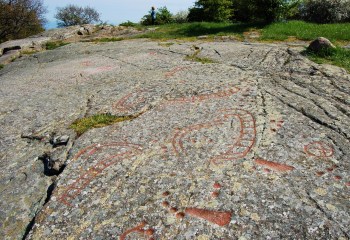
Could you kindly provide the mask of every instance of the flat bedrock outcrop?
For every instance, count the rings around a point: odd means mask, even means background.
[[[300,54],[301,49],[274,44],[247,44],[236,42],[156,42],[145,40],[128,40],[108,43],[72,43],[54,50],[24,56],[0,69],[0,123],[2,129],[0,139],[0,234],[5,239],[214,239],[267,239],[348,239],[350,235],[348,225],[350,218],[349,191],[350,129],[350,76],[344,69],[328,65],[317,65]],[[107,112],[117,116],[132,116],[133,120],[121,122],[105,127],[92,129],[78,137],[69,126],[77,119]],[[204,64],[195,61],[202,58],[211,63]]]

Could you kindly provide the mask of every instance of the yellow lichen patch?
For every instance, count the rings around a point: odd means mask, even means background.
[[[326,204],[327,209],[331,211],[336,211],[337,209],[334,205],[330,204]]]
[[[207,235],[201,235],[197,237],[197,240],[210,240],[210,237]]]
[[[253,219],[255,221],[260,221],[260,217],[257,213],[253,213],[250,215],[251,219]]]
[[[314,192],[321,196],[325,196],[327,193],[328,192],[324,189],[322,188],[318,188],[314,190]]]

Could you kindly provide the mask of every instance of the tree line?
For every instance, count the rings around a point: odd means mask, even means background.
[[[192,8],[190,8],[186,16],[182,12],[181,16],[173,15],[164,7],[158,9],[158,18],[157,23],[161,24],[177,22],[203,22],[260,22],[269,23],[282,20],[301,20],[319,23],[329,23],[350,22],[350,0],[197,0]],[[150,15],[148,14],[141,19],[141,23],[145,25],[150,24]]]
[[[24,38],[38,33],[44,31],[44,27],[46,20],[44,16],[47,11],[43,3],[43,0],[0,0],[0,43],[8,40]],[[58,21],[58,27],[63,27],[75,25],[79,25],[100,22],[100,15],[94,8],[88,7],[82,7],[70,4],[65,7],[58,8],[55,17]]]
[[[269,23],[274,21],[296,19],[320,23],[350,22],[350,0],[196,0],[194,6],[185,11],[172,14],[166,7],[162,7],[157,10],[156,24],[180,23],[189,22],[262,22]],[[46,8],[45,7],[42,0],[0,0],[0,43],[7,40],[22,38],[35,34],[44,30]],[[71,4],[65,7],[58,8],[55,17],[58,21],[58,27],[62,27],[100,22],[100,14],[94,9],[90,7],[82,7]],[[141,19],[140,23],[144,25],[150,25],[152,22],[150,12]],[[130,21],[125,25],[134,25]]]

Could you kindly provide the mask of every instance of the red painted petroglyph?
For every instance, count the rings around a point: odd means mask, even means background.
[[[191,97],[186,97],[173,99],[168,101],[166,104],[171,105],[178,103],[190,103],[199,102],[203,101],[216,99],[225,98],[237,93],[240,89],[236,87],[233,86],[224,90],[213,93],[196,95]]]
[[[284,122],[285,121],[281,120],[271,119],[270,122],[271,127],[270,128],[271,131],[276,132],[283,126]]]
[[[268,168],[268,169],[280,172],[285,172],[294,170],[295,168],[291,166],[284,164],[274,162],[265,160],[263,159],[256,159],[255,162],[257,164]]]
[[[128,94],[123,97],[117,102],[114,105],[113,103],[113,108],[114,108],[120,111],[128,111],[130,110],[138,104],[145,102],[146,99],[142,96],[146,93],[148,93],[145,91],[137,90],[136,92],[132,92]]]
[[[153,236],[153,235],[155,231],[155,230],[151,228],[146,230],[145,231],[144,233],[149,236]]]
[[[112,143],[98,144],[94,144],[82,149],[83,150],[78,151],[78,153],[74,156],[72,160],[75,161],[80,158],[82,158],[84,159],[84,154],[87,153],[87,155],[85,158],[87,158],[92,155],[96,153],[105,149],[110,149],[114,147],[116,147],[121,150],[129,150],[125,152],[137,150],[141,151],[142,150],[142,146],[141,145],[124,142],[110,142]]]
[[[222,187],[221,184],[216,182],[216,183],[213,184],[213,188],[220,189]]]
[[[334,179],[337,181],[341,180],[343,178],[340,176],[334,176]]]
[[[174,68],[169,71],[165,73],[165,77],[168,78],[172,77],[177,73],[184,70],[189,69],[189,67],[177,67],[175,68]]]
[[[110,66],[100,66],[102,67],[93,68],[89,68],[85,70],[84,71],[89,74],[95,74],[103,72],[110,71],[116,67]]]
[[[169,207],[170,206],[169,202],[165,201],[163,201],[162,204],[163,207]]]
[[[143,233],[144,231],[144,229],[143,229],[147,223],[145,222],[143,222],[137,226],[126,231],[121,235],[119,239],[122,240],[123,240],[127,237],[126,236],[133,232]]]
[[[83,61],[81,64],[84,66],[91,66],[94,64],[90,61]]]
[[[346,182],[345,184],[346,186],[350,186],[350,182]]]
[[[256,127],[255,120],[251,113],[247,111],[239,109],[232,109],[230,110],[225,110],[226,112],[230,111],[234,112],[223,115],[225,120],[229,120],[233,117],[235,117],[239,120],[240,126],[240,130],[239,135],[236,142],[224,153],[211,159],[212,162],[216,164],[220,161],[235,160],[241,159],[245,157],[249,152],[253,146],[255,142],[256,134]]]
[[[227,212],[213,211],[204,209],[194,208],[187,208],[185,211],[185,213],[194,217],[201,218],[206,220],[212,223],[216,224],[220,226],[224,226],[229,224],[231,220],[232,214],[231,212]]]
[[[163,195],[165,197],[170,195],[170,192],[168,191],[166,191],[162,193],[162,197]]]
[[[329,157],[333,156],[334,152],[334,150],[332,146],[328,144],[323,142],[317,141],[318,142],[313,142],[305,146],[304,145],[304,150],[307,155],[315,157]]]
[[[185,217],[185,213],[182,212],[178,212],[178,214],[177,212],[175,216],[177,217],[175,218],[182,219]]]
[[[117,153],[109,156],[100,160],[94,165],[88,168],[88,170],[82,173],[72,184],[68,185],[64,192],[58,197],[59,202],[60,201],[67,206],[71,206],[70,202],[76,198],[81,192],[84,189],[88,186],[90,182],[103,172],[103,170],[110,166],[119,162],[126,158],[129,158],[134,155],[141,152],[142,148],[138,145],[128,143],[120,142],[114,142],[116,143],[100,144],[95,144],[83,149],[77,153],[73,160],[75,160],[79,158],[83,160],[98,152],[103,150],[106,148],[110,150],[113,148],[117,148]],[[86,155],[84,159],[84,154]]]
[[[187,154],[184,148],[184,140],[186,137],[194,132],[199,131],[204,129],[208,129],[222,126],[226,122],[231,122],[231,118],[237,118],[239,122],[240,129],[239,136],[234,140],[236,140],[233,144],[229,146],[228,150],[214,157],[209,160],[216,164],[220,161],[232,160],[236,160],[244,158],[252,148],[255,142],[256,132],[256,128],[255,121],[251,113],[247,111],[239,109],[231,109],[229,110],[225,110],[226,114],[225,114],[219,118],[208,123],[202,123],[193,125],[183,129],[176,130],[172,140],[172,146],[174,151],[178,156],[181,153]]]
[[[212,194],[212,197],[217,198],[218,197],[220,193],[217,191],[213,192],[212,192],[211,196]]]
[[[175,213],[179,210],[178,209],[174,207],[171,207],[169,210],[170,212]]]
[[[320,176],[322,176],[326,173],[321,171],[320,171],[315,173],[317,174],[315,175]]]
[[[121,240],[125,240],[125,239],[127,236],[128,235],[134,232],[135,232],[149,236],[153,236],[154,232],[155,232],[154,229],[150,228],[145,230],[144,227],[145,227],[147,223],[146,222],[142,222],[142,223],[135,227],[125,231],[122,235],[120,235],[119,239]],[[149,238],[149,240],[153,239],[154,238]]]

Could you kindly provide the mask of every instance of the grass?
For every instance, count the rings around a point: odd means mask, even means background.
[[[350,23],[332,24],[319,24],[309,23],[301,21],[291,21],[285,22],[274,23],[264,27],[262,30],[261,40],[276,40],[281,41],[286,40],[291,36],[297,39],[310,41],[322,36],[332,41],[350,41]]]
[[[94,39],[93,42],[115,42],[124,40],[126,38],[118,37],[120,38],[116,38],[112,37],[114,38],[106,38]]]
[[[29,55],[34,54],[40,52],[37,50],[28,50],[24,51],[21,51],[21,54],[24,55]]]
[[[66,43],[62,41],[55,41],[53,42],[47,42],[46,44],[46,48],[47,50],[51,50],[64,46],[69,44],[70,43]]]
[[[185,57],[185,60],[197,62],[203,63],[201,64],[215,63],[215,61],[209,58],[202,57],[198,57],[198,55],[200,52],[200,50],[196,50],[192,55],[189,55]]]
[[[215,36],[233,35],[237,35],[243,38],[243,33],[253,27],[260,26],[260,24],[254,24],[232,23],[217,23],[201,22],[199,23],[191,23],[173,24],[159,25],[157,29],[137,36],[139,38],[164,39],[162,40],[176,39],[195,40],[197,36],[208,35],[209,39]]]
[[[4,65],[2,64],[0,64],[0,70],[4,68]]]
[[[195,40],[197,36],[207,35],[209,40],[216,36],[225,36],[232,35],[242,39],[244,38],[244,33],[251,31],[260,31],[261,37],[257,40],[270,41],[284,41],[291,37],[295,39],[309,41],[321,36],[327,38],[332,41],[350,41],[350,23],[330,24],[317,24],[300,21],[290,21],[286,22],[279,22],[266,25],[262,23],[211,23],[207,22],[175,24],[159,25],[157,29],[137,36],[137,38],[146,38],[167,40],[174,39]]]
[[[249,36],[248,32],[257,32],[261,35],[254,41],[293,41],[297,40],[310,41],[322,36],[328,39],[338,45],[345,45],[349,44],[350,38],[350,23],[328,24],[318,24],[301,21],[287,21],[285,22],[278,22],[270,24],[254,23],[210,23],[206,22],[160,25],[154,30],[137,36],[137,38],[147,38],[159,40],[164,40],[178,39],[190,41],[196,41],[198,36],[207,35],[206,41],[210,41],[217,36],[234,36],[239,39],[243,40],[245,36]],[[316,55],[310,52],[306,54],[310,59],[318,63],[327,63],[343,67],[349,71],[350,67],[350,50],[339,47],[329,53]],[[212,63],[214,60],[198,57],[198,51],[193,54],[184,58],[187,60],[205,63]]]
[[[72,123],[70,127],[72,129],[76,132],[78,136],[82,135],[82,134],[91,129],[95,128],[99,128],[114,124],[115,123],[124,121],[131,120],[137,117],[138,116],[116,116],[109,114],[97,114],[92,116],[84,118],[79,119]]]
[[[331,64],[344,68],[349,72],[350,72],[350,50],[345,48],[337,47],[336,49],[332,49],[321,51],[317,54],[309,51],[305,51],[304,54],[308,56],[311,60],[317,63],[322,64],[324,63]]]
[[[175,44],[176,43],[171,42],[168,42],[164,43],[158,43],[159,46],[165,47],[169,47]]]

